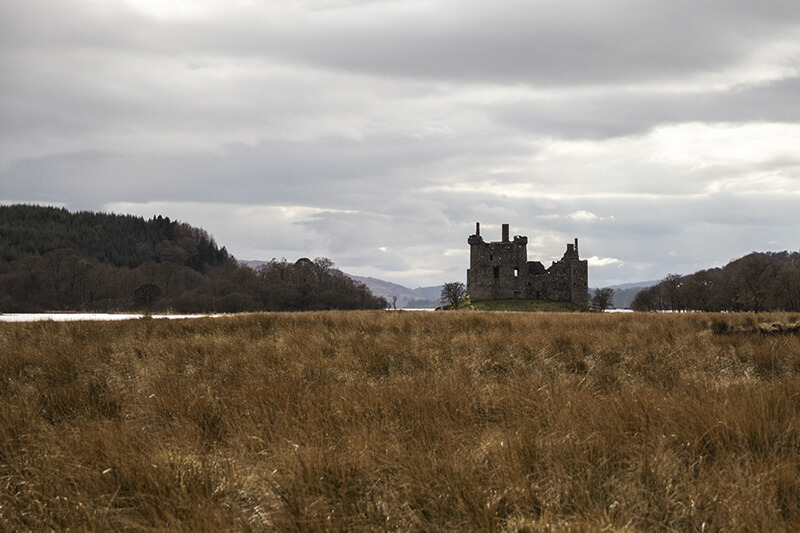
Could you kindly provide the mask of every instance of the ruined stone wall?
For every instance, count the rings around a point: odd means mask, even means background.
[[[557,301],[571,301],[586,309],[588,305],[588,262],[579,258],[577,243],[567,245],[567,250],[561,260],[553,263],[547,270],[540,262],[535,261],[527,262],[527,236],[515,236],[512,241],[509,237],[508,224],[502,224],[502,241],[485,242],[480,235],[480,225],[476,224],[476,233],[467,238],[470,248],[470,267],[467,271],[467,289],[472,301],[503,299],[539,299]]]
[[[467,283],[470,297],[475,300],[485,300],[515,298],[523,298],[524,284],[520,283],[527,273],[527,237],[516,236],[511,240],[508,234],[508,224],[503,224],[503,240],[485,243],[479,233],[479,226],[476,227],[476,234],[471,236],[468,240],[471,248],[470,261],[470,267],[467,272]]]
[[[570,267],[571,291],[569,301],[573,302],[579,305],[584,309],[588,309],[589,302],[588,297],[588,261],[577,259],[570,262]]]

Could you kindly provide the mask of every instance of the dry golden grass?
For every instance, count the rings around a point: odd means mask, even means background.
[[[328,312],[301,314],[256,314],[213,319],[19,323],[0,323],[0,530],[276,531],[632,531],[799,530],[800,521],[800,335],[722,334],[721,323],[739,331],[758,322],[797,322],[787,315],[719,315]]]

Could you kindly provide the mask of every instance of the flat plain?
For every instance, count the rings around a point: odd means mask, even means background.
[[[797,323],[798,317],[784,314],[629,314],[369,311],[365,312],[269,313],[180,320],[146,318],[128,321],[0,323],[0,530],[165,531],[631,531],[797,530],[800,526],[800,336],[788,328],[757,326]]]

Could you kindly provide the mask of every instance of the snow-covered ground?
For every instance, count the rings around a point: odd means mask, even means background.
[[[24,313],[19,314],[0,314],[0,321],[9,322],[27,322],[47,320],[58,321],[84,321],[89,320],[102,321],[136,319],[142,318],[145,315],[139,314],[122,314],[100,313]],[[160,318],[176,319],[187,318],[216,317],[221,315],[199,315],[150,315],[153,319]]]

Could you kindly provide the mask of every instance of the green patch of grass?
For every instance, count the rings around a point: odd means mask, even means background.
[[[557,302],[541,300],[509,299],[505,300],[492,300],[472,302],[474,307],[479,310],[496,311],[511,311],[534,312],[574,312],[581,311],[580,306],[570,302]]]

